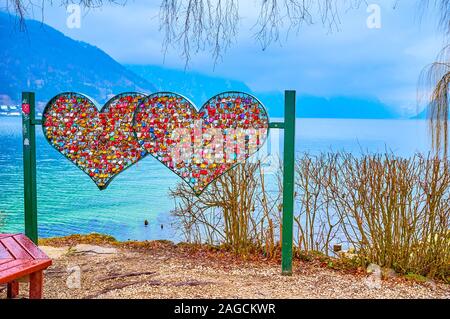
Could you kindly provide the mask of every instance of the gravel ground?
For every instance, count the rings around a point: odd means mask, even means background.
[[[450,285],[432,282],[418,283],[396,277],[370,285],[370,275],[363,273],[351,273],[329,269],[312,262],[295,262],[293,276],[281,276],[279,264],[267,261],[243,261],[218,252],[210,253],[194,253],[170,246],[150,249],[139,249],[123,247],[115,248],[117,253],[109,254],[95,253],[85,249],[83,252],[71,253],[55,258],[52,266],[46,271],[44,298],[235,298],[387,298],[450,298]],[[27,287],[22,282],[20,297],[26,297]],[[0,298],[6,298],[6,290],[0,286]],[[81,274],[81,288],[77,288],[77,273]]]

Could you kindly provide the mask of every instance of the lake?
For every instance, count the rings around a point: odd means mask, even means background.
[[[175,241],[181,240],[181,233],[171,225],[169,216],[174,204],[168,193],[169,189],[175,187],[180,179],[156,160],[149,156],[115,178],[106,190],[100,191],[89,178],[54,149],[45,141],[40,127],[37,127],[37,173],[39,237],[61,236],[76,233],[87,233],[96,232],[109,234],[120,240],[134,239],[138,240],[169,239]],[[345,151],[354,153],[369,152],[383,152],[387,149],[398,155],[409,156],[417,152],[429,152],[429,142],[427,122],[422,120],[381,120],[297,119],[296,153],[315,153],[333,151]],[[0,117],[0,232],[23,232],[23,177],[21,131],[21,117]],[[278,154],[283,131],[270,130],[271,139],[263,153]],[[147,218],[149,225],[144,228],[144,222]]]

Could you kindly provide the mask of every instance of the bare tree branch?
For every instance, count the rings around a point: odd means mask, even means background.
[[[160,30],[164,32],[164,41],[163,43],[164,51],[167,52],[169,46],[180,46],[182,49],[182,54],[187,66],[191,58],[191,53],[195,54],[208,48],[216,62],[221,57],[221,53],[225,51],[230,45],[237,34],[237,29],[239,22],[239,12],[238,1],[234,0],[162,0],[160,8]]]
[[[165,54],[170,47],[181,50],[181,55],[184,59],[187,67],[193,55],[209,50],[216,64],[221,58],[223,53],[230,47],[237,35],[241,18],[239,14],[239,0],[160,0],[160,31],[164,33],[163,48]],[[292,31],[298,32],[302,26],[320,23],[330,31],[338,30],[341,23],[340,17],[347,11],[358,8],[363,4],[367,4],[367,0],[258,0],[254,9],[260,12],[254,26],[256,30],[254,36],[264,50],[273,43],[279,41],[282,30],[287,36]],[[78,4],[86,8],[96,8],[108,4],[116,4],[125,5],[127,0],[54,0],[45,2],[41,0],[6,0],[6,9],[20,17],[21,21],[31,12],[37,9],[44,10],[44,4],[51,5],[58,3],[59,5]],[[446,33],[450,33],[450,0],[427,0],[418,2],[423,9],[436,8],[440,10],[440,24],[444,29]],[[399,0],[392,0],[395,6]]]
[[[450,45],[448,45],[440,53],[436,61],[423,70],[419,81],[425,86],[424,93],[419,93],[423,96],[419,96],[419,102],[425,96],[428,104],[427,113],[433,147],[438,154],[442,151],[444,156],[448,156],[448,127],[449,105],[450,62]]]

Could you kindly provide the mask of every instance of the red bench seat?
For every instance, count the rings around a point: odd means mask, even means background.
[[[29,277],[30,286],[29,293],[30,299],[38,299],[42,298],[43,284],[43,271],[52,264],[52,260],[42,251],[28,238],[22,234],[0,234],[0,284],[7,284],[7,294],[8,298],[13,298],[17,296],[19,291],[19,286],[18,279]]]

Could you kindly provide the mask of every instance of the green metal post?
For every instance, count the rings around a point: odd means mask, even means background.
[[[294,175],[295,153],[295,115],[296,91],[285,91],[285,110],[284,133],[284,137],[283,184],[283,206],[282,229],[282,275],[292,275],[293,244],[293,221],[294,199]]]
[[[32,92],[22,92],[22,114],[23,146],[24,185],[24,198],[25,220],[25,233],[36,245],[38,240],[37,219],[37,199],[36,176],[36,150],[35,127],[35,94]]]

